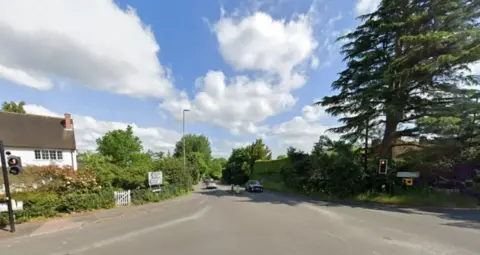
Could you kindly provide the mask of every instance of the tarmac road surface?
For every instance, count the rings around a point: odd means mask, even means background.
[[[286,196],[270,192],[233,194],[229,191],[230,187],[220,186],[218,190],[199,190],[191,195],[149,206],[128,208],[122,216],[108,219],[72,223],[62,230],[37,230],[23,236],[0,237],[0,255],[41,255],[45,254],[64,255],[84,254],[95,255],[148,255],[152,254],[175,255],[190,255],[195,254],[208,255],[252,255],[256,254],[269,255],[289,255],[298,254],[321,255],[349,254],[364,255],[416,254],[465,255],[480,254],[480,210],[426,210],[401,208],[395,207],[335,204],[309,201],[303,198]]]

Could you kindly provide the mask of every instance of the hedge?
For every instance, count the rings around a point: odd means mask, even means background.
[[[113,192],[112,190],[103,190],[105,191],[90,193],[82,193],[84,194],[75,193],[63,195],[47,192],[21,192],[12,194],[12,199],[24,202],[23,210],[19,211],[15,211],[15,217],[16,223],[21,223],[36,218],[48,218],[70,213],[112,208],[115,206]],[[132,204],[143,204],[155,202],[186,194],[190,190],[174,186],[166,186],[161,194],[158,194],[146,189],[136,190],[132,190]],[[4,226],[8,224],[8,216],[6,212],[0,213],[0,226]]]
[[[256,160],[253,169],[253,173],[256,175],[280,173],[281,169],[283,168],[290,167],[291,164],[289,159],[287,158],[282,158],[284,159],[268,160]]]

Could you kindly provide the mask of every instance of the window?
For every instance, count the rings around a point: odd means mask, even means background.
[[[58,158],[56,157],[57,155],[55,150],[51,150],[49,151],[50,155],[50,159],[55,160]]]
[[[39,150],[34,150],[34,153],[35,159],[40,160],[38,159],[47,160],[63,160],[63,152],[60,150],[43,150],[37,149]]]
[[[35,159],[41,159],[41,154],[40,150],[34,150]]]
[[[47,150],[42,150],[41,152],[42,156],[42,159],[46,160],[44,159],[49,159],[49,155]]]

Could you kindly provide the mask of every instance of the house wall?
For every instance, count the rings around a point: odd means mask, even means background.
[[[57,151],[62,151],[63,158],[62,160],[38,159],[35,158],[35,153],[34,151],[38,148],[21,148],[5,147],[5,152],[10,151],[11,154],[20,157],[22,161],[22,166],[32,165],[41,166],[45,166],[53,164],[60,166],[66,166],[64,165],[71,166],[76,171],[78,166],[77,163],[77,152],[70,150],[65,150],[53,149]],[[1,161],[0,164],[1,166]]]

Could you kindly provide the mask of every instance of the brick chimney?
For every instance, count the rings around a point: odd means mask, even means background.
[[[64,114],[65,122],[65,129],[70,130],[72,130],[72,127],[71,114],[67,113]]]

